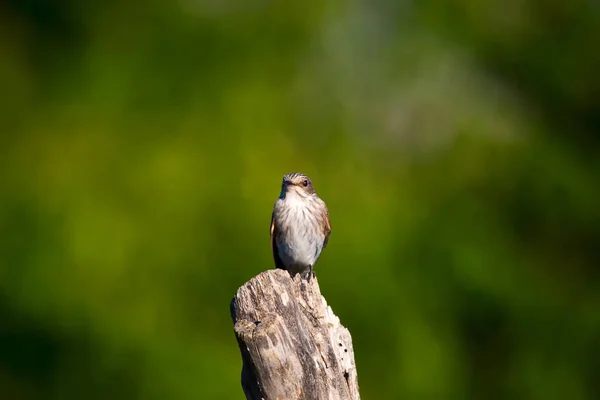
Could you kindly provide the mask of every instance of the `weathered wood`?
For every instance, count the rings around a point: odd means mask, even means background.
[[[350,332],[340,322],[321,294],[316,277],[308,281],[297,275],[294,279],[285,270],[268,270],[255,277],[239,288],[231,303],[231,314],[243,361],[242,374],[242,387],[248,400],[293,400],[297,399],[312,400],[359,400],[358,381]]]

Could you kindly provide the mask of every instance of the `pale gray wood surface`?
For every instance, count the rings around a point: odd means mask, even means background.
[[[285,270],[268,270],[258,275],[239,288],[231,303],[231,314],[243,361],[242,374],[242,386],[248,400],[293,400],[297,399],[312,400],[359,400],[358,381],[350,332],[340,322],[321,294],[317,279],[313,277],[310,282],[297,276],[293,279]]]

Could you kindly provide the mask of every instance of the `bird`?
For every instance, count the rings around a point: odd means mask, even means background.
[[[309,281],[314,274],[313,269],[323,250],[328,244],[331,231],[331,226],[329,214],[326,204],[317,194],[313,186],[312,181],[307,175],[297,172],[293,172],[284,175],[280,194],[275,203],[271,219],[270,232],[271,246],[276,268],[287,270],[293,278],[297,273]]]

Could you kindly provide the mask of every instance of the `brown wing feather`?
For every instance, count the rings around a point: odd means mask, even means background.
[[[331,226],[330,219],[327,209],[325,212],[324,225],[325,240],[324,238],[323,249],[327,246],[329,238],[331,231]]]
[[[271,221],[270,230],[270,239],[271,247],[276,268],[281,269],[285,269],[284,265],[279,256],[278,252],[278,248],[275,242],[275,239],[277,235],[276,226],[274,222],[274,213],[273,213]]]

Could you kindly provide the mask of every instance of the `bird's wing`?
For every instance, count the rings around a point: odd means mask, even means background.
[[[271,220],[270,231],[270,239],[271,247],[276,268],[281,269],[285,269],[284,265],[279,256],[278,247],[276,243],[276,239],[277,233],[276,227],[274,219],[274,212],[273,212]]]
[[[331,226],[330,219],[327,209],[325,212],[325,217],[323,220],[323,228],[325,236],[323,247],[324,248],[327,246],[329,238],[331,231]]]

